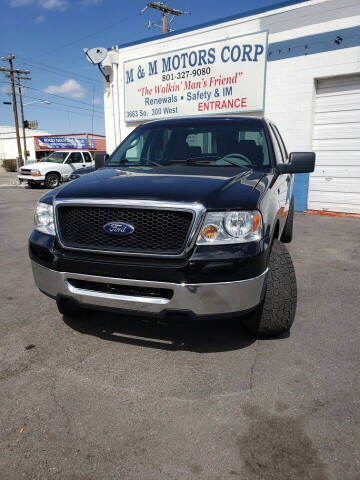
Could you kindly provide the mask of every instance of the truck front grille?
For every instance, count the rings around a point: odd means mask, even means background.
[[[69,283],[73,286],[80,289],[94,291],[104,293],[122,295],[142,297],[159,298],[164,298],[169,300],[173,297],[174,293],[171,289],[148,287],[128,285],[123,285],[107,283],[103,283],[92,281],[73,279],[68,279]]]
[[[21,169],[21,174],[24,175],[29,175],[31,174],[31,170],[29,169]]]
[[[59,205],[57,209],[57,222],[60,239],[64,247],[80,249],[121,252],[125,253],[179,255],[184,251],[194,219],[193,212],[180,210],[147,208],[95,206]],[[127,236],[115,236],[108,233],[102,228],[108,223],[117,221],[131,224],[135,229],[133,233]]]

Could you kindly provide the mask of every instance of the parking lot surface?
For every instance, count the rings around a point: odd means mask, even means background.
[[[1,282],[0,362],[0,479],[76,479],[183,480],[187,479],[226,480],[280,479],[343,480],[360,479],[360,398],[359,375],[360,264],[359,259],[360,219],[334,218],[295,214],[295,240],[289,247],[295,266],[298,284],[298,310],[289,338],[257,340],[248,335],[238,321],[167,325],[100,312],[86,314],[81,320],[60,316],[54,302],[39,292],[34,285],[27,253],[27,238],[31,231],[35,203],[45,190],[11,187],[0,189]]]

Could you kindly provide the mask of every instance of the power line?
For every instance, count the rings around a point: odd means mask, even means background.
[[[42,56],[50,54],[79,42],[86,39],[91,37],[108,30],[113,27],[130,20],[134,17],[132,15],[127,17],[120,19],[113,23],[108,25],[105,27],[87,35],[80,37],[77,39],[67,43],[59,46],[54,49],[41,53]]]
[[[93,105],[93,104],[85,102],[84,102],[74,99],[56,94],[48,93],[34,87],[27,86],[24,88],[32,90],[37,91],[46,95],[50,95],[61,98],[65,99],[65,100],[77,102],[92,107],[91,109],[87,109],[79,107],[76,105],[68,105],[57,102],[56,102],[52,100],[52,103],[56,103],[73,108],[78,108],[86,110],[92,111]],[[96,109],[95,112],[103,115],[103,111],[99,109]],[[35,98],[33,97],[27,96],[27,98]],[[4,83],[7,84],[7,82],[1,82],[0,80],[0,83]],[[46,100],[42,98],[41,100]]]
[[[66,103],[56,102],[55,103],[52,99],[51,104],[61,105],[65,107],[74,108],[76,108],[80,110],[85,110],[88,112],[89,112],[93,113],[93,111],[93,110],[89,108],[79,107],[76,105],[67,105]],[[24,98],[30,98],[33,100],[38,100],[43,101],[46,99],[42,98],[33,97],[29,95],[23,95]],[[97,113],[101,113],[97,111],[95,112],[94,111],[95,116],[98,118],[103,118],[103,116],[101,115],[97,115],[95,114]],[[69,111],[67,110],[61,109],[63,111]],[[88,116],[90,114],[83,114]],[[5,96],[7,94],[1,94]],[[45,107],[47,109],[51,107]],[[32,105],[32,107],[36,106],[34,105]],[[39,105],[36,105],[38,108]],[[71,112],[74,113],[78,113],[76,112]]]
[[[26,88],[43,93],[44,94],[53,96],[64,99],[70,101],[80,103],[92,107],[92,104],[86,102],[71,98],[63,96],[58,94],[50,93],[40,89],[38,89],[34,87],[26,87]],[[98,113],[102,113],[102,111],[98,110],[97,109]]]
[[[84,75],[65,70],[66,69],[61,69],[57,67],[45,64],[45,63],[35,61],[19,55],[17,55],[17,58],[22,59],[26,65],[30,65],[35,66],[40,69],[52,73],[60,73],[65,76],[72,75],[70,76],[77,77],[83,81],[85,81],[97,84],[98,86],[102,86],[102,83],[96,80],[90,78]]]
[[[89,116],[89,114],[78,112],[62,109],[54,107],[46,106],[46,107],[39,105],[35,105],[34,103],[33,107],[36,108],[44,108],[47,110],[55,110],[65,112],[69,114],[73,114],[85,116],[88,118]],[[96,115],[94,115],[96,118],[103,119],[103,116],[94,114]]]
[[[70,105],[59,102],[53,101],[52,99],[51,103],[54,104],[65,106],[65,107],[74,108],[91,112],[93,112],[95,111],[91,108],[87,108],[74,105]],[[44,101],[46,99],[40,98],[38,98],[27,95],[24,95],[25,98]],[[100,113],[100,111],[97,111],[97,113]]]

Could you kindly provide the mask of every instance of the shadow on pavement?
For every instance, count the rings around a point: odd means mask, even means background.
[[[111,313],[96,311],[90,311],[79,317],[63,316],[64,322],[71,328],[81,333],[96,336],[104,340],[166,350],[184,350],[202,353],[209,352],[218,352],[242,349],[254,343],[256,339],[249,334],[242,326],[239,319],[195,322],[161,322],[145,317],[125,317]]]

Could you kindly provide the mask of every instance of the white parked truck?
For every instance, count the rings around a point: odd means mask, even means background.
[[[21,167],[18,177],[20,182],[27,182],[30,188],[34,188],[44,184],[46,188],[54,188],[59,186],[60,182],[67,181],[72,173],[78,169],[93,166],[94,162],[92,155],[89,151],[80,151],[69,150],[65,151],[56,151],[52,153],[38,162],[32,163]]]

